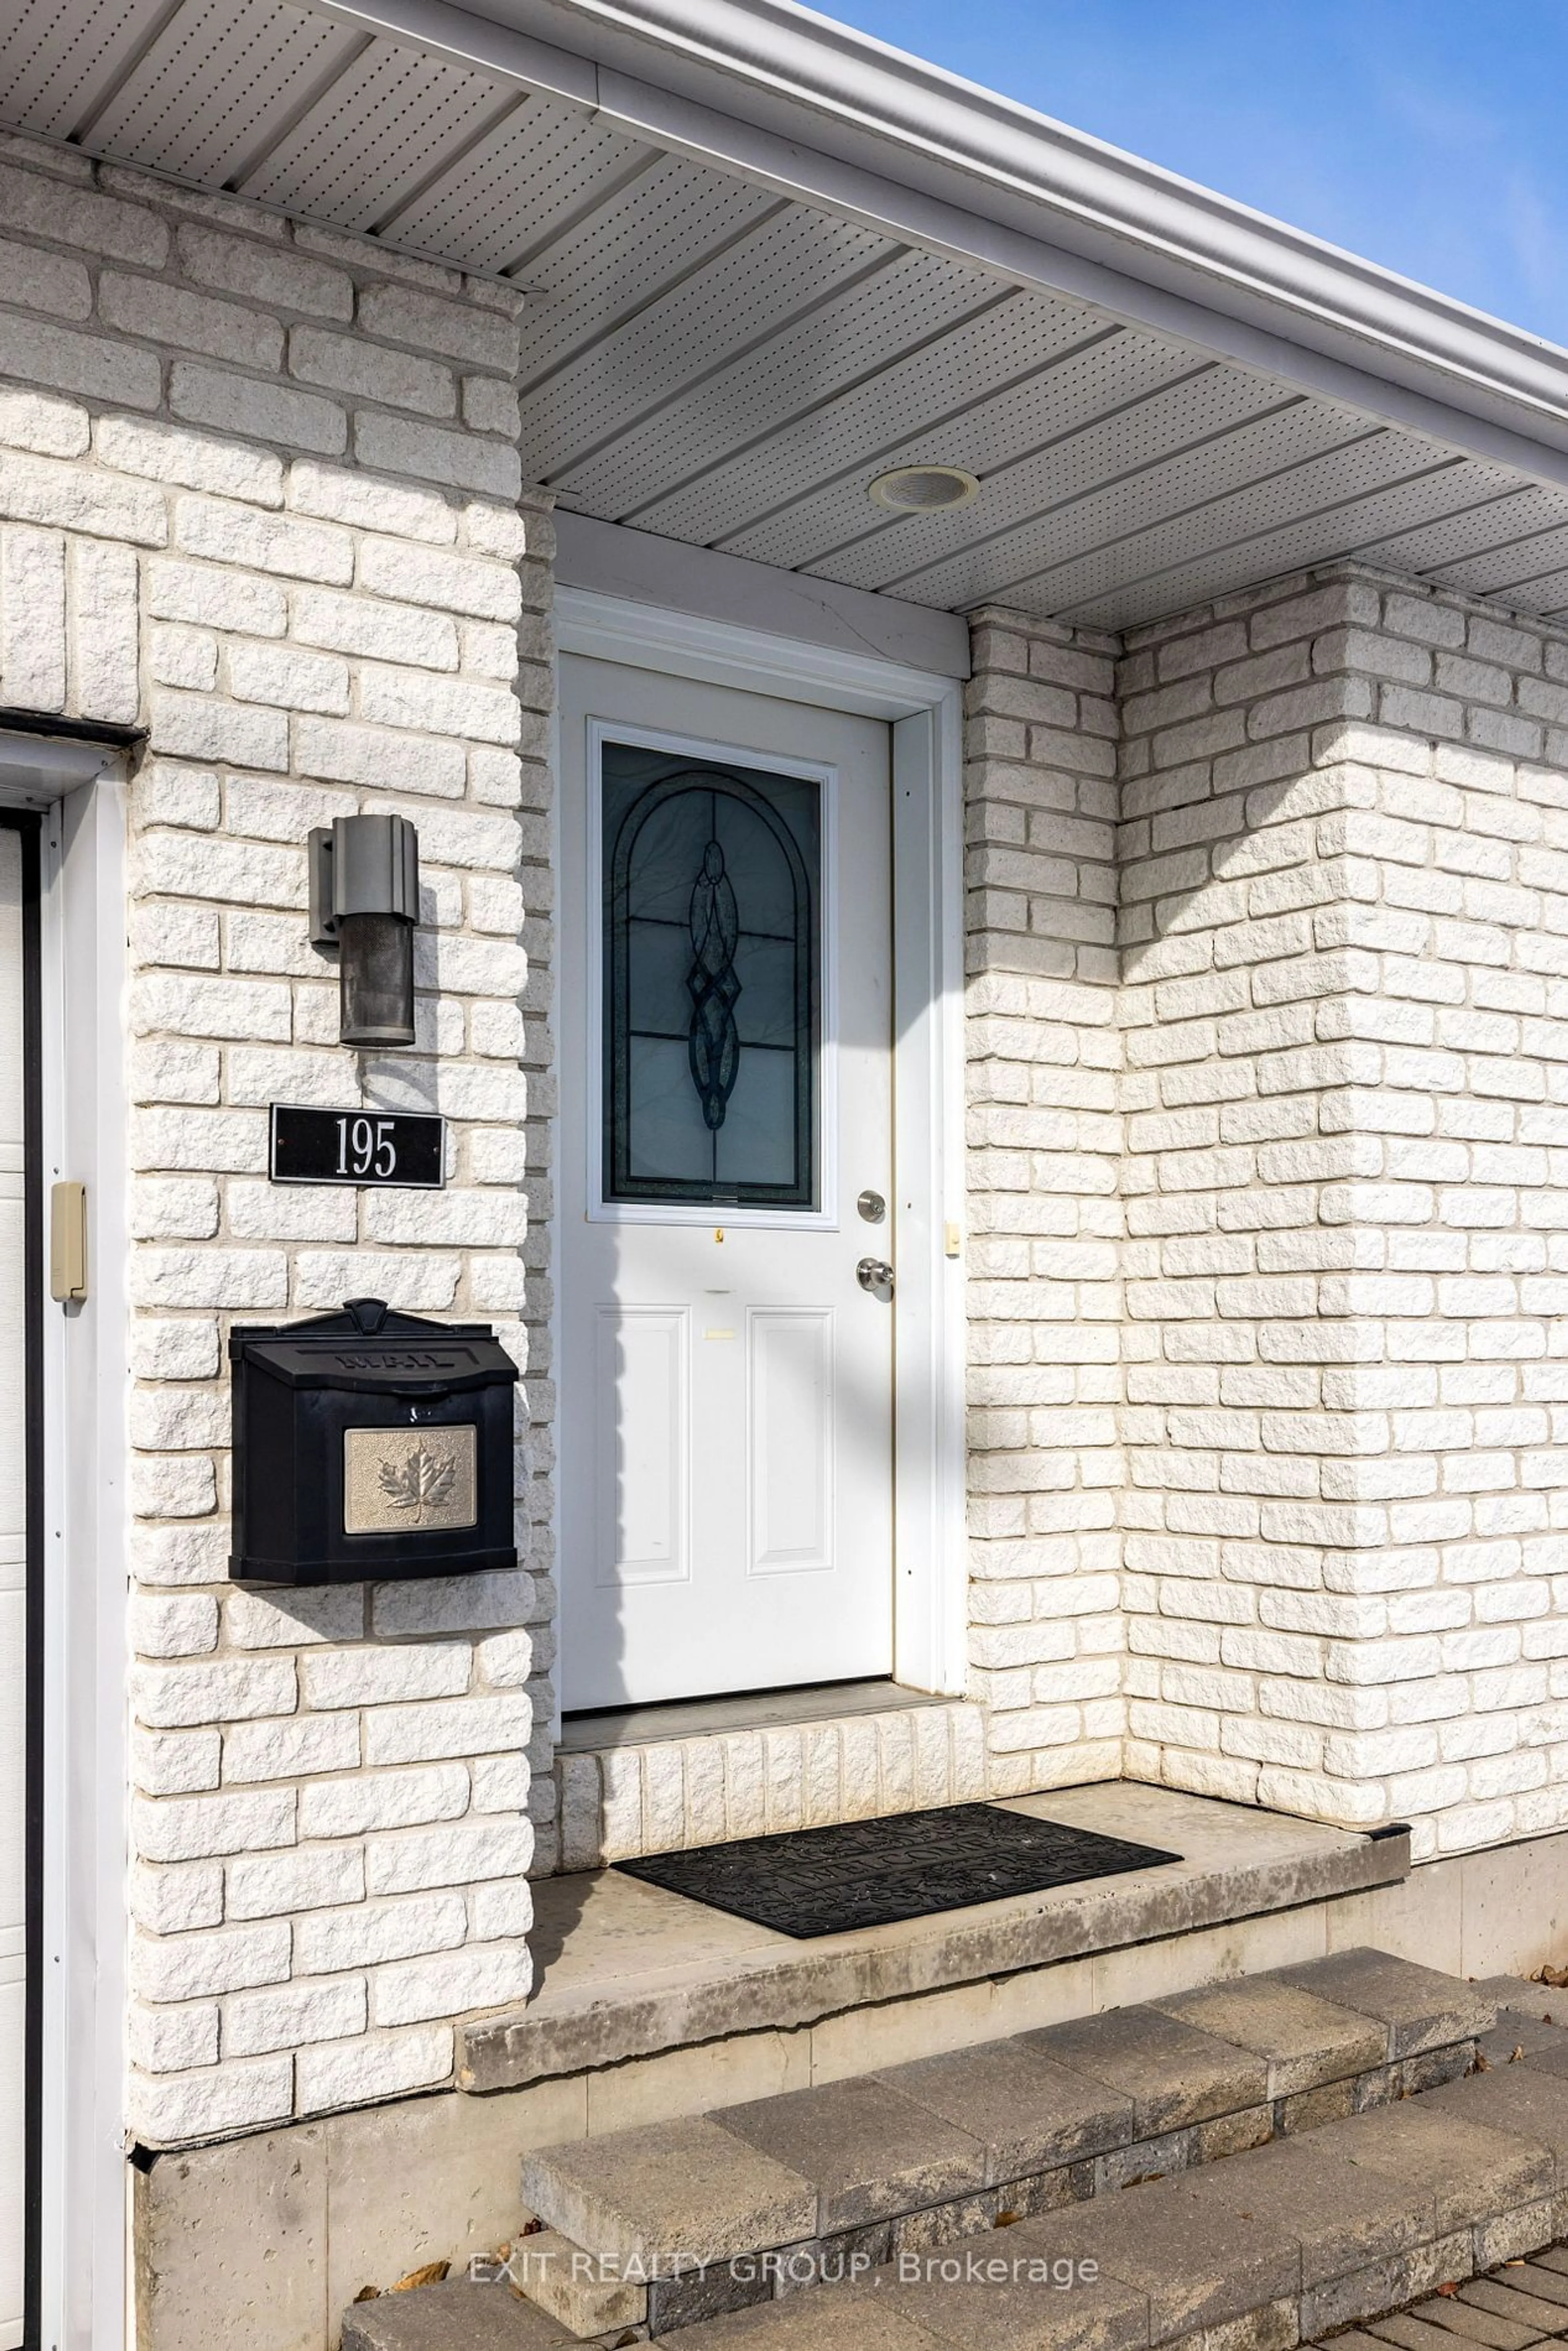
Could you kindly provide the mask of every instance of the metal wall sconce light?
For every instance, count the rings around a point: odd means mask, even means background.
[[[312,830],[308,837],[310,940],[319,952],[338,956],[340,970],[340,1042],[367,1048],[407,1045],[414,1041],[413,944],[419,906],[418,845],[415,826],[399,815],[365,814],[337,818],[331,826]]]

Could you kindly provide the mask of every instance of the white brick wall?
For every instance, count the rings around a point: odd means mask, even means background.
[[[450,2075],[454,2016],[518,1998],[527,1984],[528,1871],[559,1856],[549,1755],[549,519],[518,481],[511,295],[345,239],[14,140],[0,146],[0,702],[150,728],[133,789],[130,907],[135,1700],[133,2127],[172,2140],[423,2087]],[[1568,636],[1452,597],[1343,569],[1292,581],[1115,640],[994,611],[977,615],[967,723],[972,1697],[984,1703],[988,1785],[998,1793],[1129,1772],[1350,1823],[1411,1817],[1424,1853],[1532,1834],[1568,1822],[1567,1376],[1568,1159]],[[272,1597],[227,1586],[226,1321],[319,1310],[375,1289],[413,1310],[494,1318],[527,1368],[517,1575]],[[410,1054],[352,1059],[336,1046],[335,979],[305,941],[303,836],[337,811],[381,805],[415,817],[429,906],[419,944],[420,1042]],[[274,1189],[264,1181],[267,1102],[439,1103],[453,1123],[453,1186],[438,1199]],[[667,1802],[668,1761],[599,1796],[650,1817]],[[903,1783],[890,1747],[875,1802]]]
[[[0,703],[147,726],[150,748],[130,792],[133,1600],[132,2130],[172,2141],[440,2083],[451,2074],[453,2015],[517,1999],[527,1988],[529,1764],[548,1765],[533,1712],[551,1606],[533,1468],[549,1405],[528,1337],[530,1196],[517,1122],[544,1112],[524,1072],[519,1000],[540,1000],[549,950],[545,840],[550,527],[539,499],[519,499],[511,292],[16,140],[0,152]],[[494,1319],[528,1375],[517,1489],[522,1572],[446,1582],[268,1595],[228,1586],[226,1325],[232,1315],[292,1315],[377,1290],[406,1307]],[[304,834],[339,811],[395,806],[419,825],[427,926],[419,934],[419,1043],[407,1054],[354,1056],[336,1045],[336,976],[306,942]],[[451,1188],[420,1201],[266,1184],[265,1105],[272,1099],[442,1107],[452,1121]]]
[[[1107,644],[995,611],[978,615],[970,719],[972,1691],[988,1702],[994,1784],[1004,1789],[1118,1771],[1354,1825],[1408,1818],[1422,1855],[1520,1838],[1568,1823],[1568,1583],[1559,1554],[1568,1511],[1568,1377],[1561,1374],[1568,1199],[1568,634],[1489,608],[1342,567],[1134,632],[1110,682]],[[1117,906],[1120,971],[1105,954],[1104,907]],[[1106,743],[1119,734],[1119,788],[1106,786]]]
[[[1001,1795],[1117,1774],[1124,1730],[1116,1499],[1124,1473],[1116,1426],[1120,1309],[1114,825],[1116,808],[1113,638],[987,611],[977,616],[967,709],[971,1694],[987,1704],[991,1791]]]
[[[1561,1570],[1568,1489],[1563,1273],[1568,1262],[1568,637],[1454,597],[1342,571],[1139,632],[1123,665],[1126,1090],[1128,1767],[1138,1775],[1352,1823],[1411,1819],[1421,1855],[1518,1838],[1568,1823],[1568,1578]]]

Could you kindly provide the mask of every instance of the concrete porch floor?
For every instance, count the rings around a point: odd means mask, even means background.
[[[931,2044],[931,1996],[975,1987],[974,2014],[946,2018],[944,2045],[1008,2032],[1009,1980],[1061,1970],[1046,1999],[1058,2014],[1083,2013],[1140,1996],[1139,1970],[1112,1963],[1134,1949],[1400,1883],[1410,1870],[1409,1840],[1404,1831],[1350,1832],[1137,1783],[1113,1782],[1010,1800],[1007,1808],[1176,1851],[1180,1862],[850,1934],[800,1941],[610,1870],[556,1877],[536,1885],[535,1991],[523,2011],[477,2021],[461,2035],[459,2087],[483,2093],[758,2032],[789,2033],[838,2016],[861,2054],[841,2070],[864,2066],[864,2010],[891,2003],[915,2003],[908,2022]],[[1231,1971],[1270,1961],[1238,1956]],[[826,2070],[813,2054],[812,2078]]]

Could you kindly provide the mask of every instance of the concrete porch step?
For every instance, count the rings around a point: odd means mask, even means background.
[[[809,2080],[885,2061],[893,2041],[898,2056],[1004,2035],[1128,1999],[1128,1982],[1148,1981],[1148,1945],[1236,1929],[1240,1923],[1348,1904],[1406,1880],[1411,1865],[1407,1831],[1350,1832],[1155,1787],[1113,1782],[1012,1800],[1008,1808],[1179,1854],[1181,1861],[873,1928],[800,1941],[612,1870],[544,1880],[535,1886],[535,1984],[526,2008],[460,2027],[457,2079],[462,2091],[486,2095],[713,2044],[770,2033],[810,2039]],[[871,2032],[880,2036],[874,2055],[860,2055]],[[1269,1958],[1296,1955],[1276,1940]]]
[[[522,2196],[549,2232],[520,2247],[525,2290],[582,2339],[622,2323],[661,2335],[776,2292],[863,2275],[891,2262],[1161,2177],[1398,2100],[1463,2075],[1495,2019],[1495,2004],[1455,1979],[1371,1951],[1359,1950],[710,2113],[548,2149],[524,2159]]]
[[[1036,2215],[946,2248],[913,2247],[849,2284],[781,2295],[699,2323],[678,2336],[679,2351],[1282,2351],[1333,2335],[1333,2351],[1525,2351],[1568,2337],[1568,2030],[1507,2010],[1487,2038],[1490,2068],[1396,2104],[1356,2112],[1217,2163]],[[499,2287],[439,2288],[358,2306],[345,2320],[343,2351],[543,2351],[570,2339],[555,2323]],[[493,2295],[494,2331],[476,2331],[483,2296]]]

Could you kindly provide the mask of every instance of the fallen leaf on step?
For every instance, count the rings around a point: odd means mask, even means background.
[[[367,2284],[360,2289],[354,2299],[356,2304],[381,2297],[381,2290],[372,2284]]]
[[[1475,2073],[1481,2073],[1490,2069],[1490,2061],[1484,2053],[1478,2050],[1471,2071]]]
[[[1511,2064],[1523,2061],[1525,2054],[1522,2044],[1516,2044],[1510,2055],[1508,2062]]]
[[[1437,2290],[1440,2296],[1450,2297],[1457,2295],[1458,2289],[1458,2283],[1453,2282],[1439,2284]]]
[[[440,2260],[418,2267],[396,2282],[389,2291],[395,2293],[404,2292],[444,2282],[448,2275],[451,2265],[448,2260]]]

